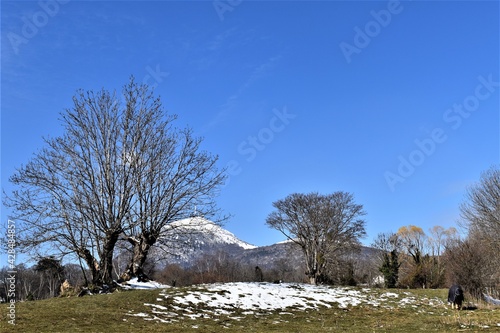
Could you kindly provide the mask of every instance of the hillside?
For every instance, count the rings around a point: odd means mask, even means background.
[[[167,225],[164,231],[164,237],[158,240],[158,245],[154,253],[155,256],[162,258],[162,261],[166,263],[176,263],[184,266],[188,266],[201,255],[222,251],[233,254],[236,254],[246,250],[251,250],[258,247],[238,239],[235,235],[213,222],[201,217],[195,217],[177,221]]]
[[[9,309],[5,306],[0,307],[0,331],[7,332],[218,332],[222,329],[226,332],[238,332],[242,330],[259,333],[264,332],[330,332],[334,331],[353,332],[409,332],[419,331],[432,332],[458,331],[465,332],[483,331],[492,332],[500,327],[500,308],[479,305],[476,310],[451,310],[444,304],[447,290],[392,290],[361,288],[337,288],[299,284],[239,283],[229,283],[192,286],[188,288],[165,288],[150,290],[134,290],[85,297],[55,298],[39,301],[15,303],[15,326],[8,324],[6,320]]]

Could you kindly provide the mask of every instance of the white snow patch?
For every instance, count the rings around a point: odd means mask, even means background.
[[[413,304],[415,302],[415,298],[413,297],[408,297],[401,299],[399,302],[400,306],[401,305]]]
[[[195,320],[199,318],[211,318],[218,321],[220,316],[225,316],[229,319],[237,321],[247,316],[263,316],[273,313],[292,315],[297,311],[302,311],[324,307],[334,307],[345,308],[363,305],[392,308],[397,307],[415,307],[422,305],[432,306],[443,303],[438,299],[421,299],[410,293],[404,293],[403,297],[393,292],[380,293],[378,289],[320,286],[286,283],[281,284],[261,283],[218,283],[194,286],[188,290],[174,288],[166,289],[159,293],[160,302],[157,298],[157,304],[145,303],[145,305],[151,308],[151,315],[144,319],[153,320],[160,318],[171,322],[175,319],[189,318]]]
[[[148,317],[151,315],[144,313],[129,314],[131,313],[127,314],[127,315],[131,316],[144,317]]]
[[[145,303],[144,305],[149,306],[162,310],[168,310],[168,308],[160,305],[154,304]]]
[[[154,281],[142,282],[138,282],[138,278],[134,278],[130,280],[119,284],[122,288],[127,289],[155,289],[170,288],[170,286],[169,285],[165,285]]]
[[[359,305],[364,302],[369,304],[376,305],[373,300],[368,300],[366,296],[359,291],[346,288],[334,288],[323,286],[317,286],[301,284],[281,284],[259,283],[228,283],[224,284],[218,284],[204,285],[200,286],[198,291],[192,291],[185,295],[172,296],[173,303],[188,306],[196,306],[201,304],[207,307],[211,308],[231,310],[240,309],[244,311],[265,311],[281,310],[289,308],[294,308],[302,310],[309,309],[314,309],[321,306],[326,307],[330,307],[335,304],[342,308]]]

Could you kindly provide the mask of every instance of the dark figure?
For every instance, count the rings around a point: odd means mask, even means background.
[[[458,285],[452,285],[449,290],[448,299],[448,303],[451,303],[453,310],[456,306],[459,310],[462,308],[462,304],[464,300],[464,295],[462,287]]]
[[[257,266],[255,268],[255,280],[258,282],[263,282],[263,274],[261,269]]]
[[[140,282],[149,282],[149,278],[143,273],[139,273],[137,277],[137,281]]]

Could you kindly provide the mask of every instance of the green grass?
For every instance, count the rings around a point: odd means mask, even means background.
[[[434,304],[433,299],[438,298],[444,301],[447,294],[447,290],[389,290],[400,295],[379,307],[364,305],[353,306],[343,309],[336,306],[314,310],[285,309],[269,313],[264,311],[244,316],[240,310],[230,315],[212,316],[208,315],[193,320],[181,314],[189,312],[188,306],[174,308],[171,300],[167,299],[159,303],[156,298],[162,298],[160,290],[135,290],[118,292],[113,294],[65,298],[57,298],[39,301],[16,303],[16,326],[8,325],[8,304],[0,304],[0,332],[143,332],[236,332],[281,332],[317,333],[322,332],[474,332],[482,331],[491,332],[500,331],[500,308],[482,304],[475,310],[452,310],[443,304]],[[152,308],[144,303],[160,304],[179,315],[171,317],[171,322],[165,323],[155,320],[148,320],[131,314],[145,313],[152,314]],[[413,296],[418,300],[414,305],[404,306],[397,306],[397,301],[408,296]],[[167,295],[189,293],[190,288],[174,288],[166,290]],[[202,312],[209,309],[199,305],[195,311]],[[388,290],[376,290],[373,294],[382,294]]]

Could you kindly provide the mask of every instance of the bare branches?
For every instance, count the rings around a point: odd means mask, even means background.
[[[462,225],[468,229],[468,237],[457,245],[449,244],[446,255],[451,259],[450,271],[454,274],[453,278],[469,288],[479,299],[486,287],[498,291],[500,284],[500,169],[496,165],[483,173],[479,181],[467,190],[465,200],[460,207]]]
[[[468,228],[470,233],[480,233],[485,239],[489,240],[490,244],[500,251],[500,168],[494,167],[482,174],[479,182],[468,189],[464,203],[460,206],[462,221],[464,225]]]
[[[75,253],[93,270],[93,283],[111,283],[113,252],[118,239],[124,236],[134,247],[134,267],[141,267],[150,248],[160,236],[166,224],[187,217],[195,206],[202,215],[211,216],[218,212],[214,199],[218,188],[224,181],[224,173],[216,168],[217,157],[200,150],[201,139],[194,138],[190,129],[178,130],[171,125],[177,116],[165,114],[160,99],[154,97],[148,86],[137,84],[132,77],[122,91],[123,103],[119,102],[115,94],[104,90],[96,92],[79,92],[73,99],[74,106],[61,114],[64,136],[46,140],[46,147],[35,155],[25,167],[21,167],[10,179],[18,187],[6,200],[6,204],[14,208],[15,218],[24,224],[18,229],[25,249],[38,249],[44,246],[54,246],[62,253]]]
[[[208,217],[213,216],[218,212],[215,203],[218,187],[223,184],[225,177],[224,173],[216,168],[217,157],[200,150],[201,139],[193,138],[191,129],[166,131],[167,124],[163,124],[158,130],[144,132],[153,134],[148,138],[147,134],[142,138],[146,144],[140,149],[139,160],[134,164],[134,187],[136,203],[132,208],[131,219],[128,223],[131,227],[124,231],[126,236],[130,243],[134,244],[134,252],[129,265],[122,277],[126,279],[132,276],[139,276],[143,274],[142,268],[151,248],[161,237],[165,237],[168,230],[166,226],[175,221],[191,217],[195,206],[198,214]],[[165,130],[163,137],[158,137],[154,134],[161,130]]]
[[[287,238],[300,246],[306,256],[307,273],[312,283],[316,283],[318,277],[325,273],[325,268],[340,251],[358,245],[358,238],[365,236],[365,222],[361,217],[365,214],[362,205],[355,204],[352,194],[342,192],[336,192],[329,195],[321,195],[317,193],[303,194],[292,194],[283,199],[272,203],[276,210],[269,215],[266,222],[270,227],[283,233]]]

